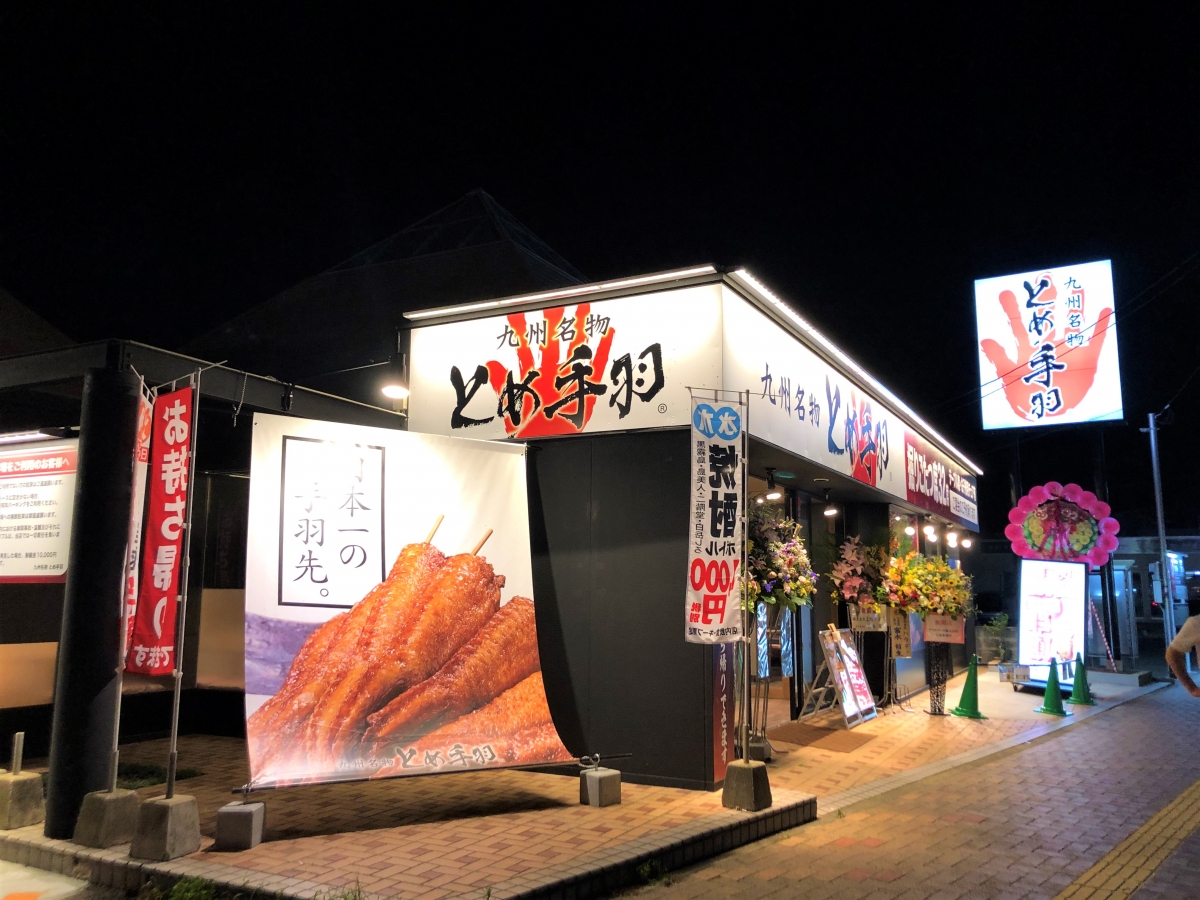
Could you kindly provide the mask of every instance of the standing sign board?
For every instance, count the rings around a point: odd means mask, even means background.
[[[193,393],[193,388],[189,386],[176,391],[160,395],[155,399],[152,418],[149,473],[150,483],[140,586],[125,671],[148,675],[169,675],[175,668],[175,642],[180,575],[183,567],[183,547],[189,484]]]
[[[534,609],[524,446],[256,414],[253,432],[247,555],[245,660],[247,730],[253,786],[428,774],[571,761],[554,726],[542,682]]]
[[[838,692],[845,721],[848,728],[875,717],[876,713],[875,701],[870,689],[853,643],[852,634],[848,629],[836,630],[832,627],[820,633],[820,640],[827,666]]]
[[[744,401],[741,397],[731,402],[704,398],[699,394],[692,397],[690,468],[691,494],[688,529],[689,549],[685,606],[685,638],[688,642],[709,644],[735,642],[742,638],[742,615],[739,597],[744,553],[745,478]]]
[[[1021,559],[1019,606],[1018,661],[1020,665],[1047,666],[1053,662],[1074,662],[1077,653],[1084,652],[1085,625],[1088,564],[1083,562],[1067,562],[1036,559]]]
[[[62,583],[66,577],[77,466],[78,440],[61,442],[20,444],[0,451],[0,583]]]

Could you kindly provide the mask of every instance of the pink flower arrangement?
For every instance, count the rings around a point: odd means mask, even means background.
[[[1013,552],[1024,558],[1088,562],[1093,567],[1103,566],[1118,546],[1119,523],[1112,517],[1110,506],[1076,484],[1061,485],[1057,481],[1033,488],[1009,513],[1009,524],[1005,529],[1005,536],[1011,541]]]

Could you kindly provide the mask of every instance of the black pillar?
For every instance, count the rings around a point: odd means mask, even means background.
[[[54,699],[45,836],[58,839],[71,839],[84,794],[107,787],[117,694],[116,666],[118,662],[126,545],[132,501],[132,478],[137,422],[139,382],[132,374],[114,368],[90,370],[84,380],[76,488]]]

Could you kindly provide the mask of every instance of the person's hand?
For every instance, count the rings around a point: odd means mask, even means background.
[[[1007,401],[1016,414],[1026,420],[1034,420],[1032,395],[1047,389],[1039,383],[1026,384],[1022,379],[1033,371],[1028,365],[1043,343],[1053,343],[1057,362],[1066,363],[1067,369],[1054,372],[1053,385],[1060,390],[1062,404],[1059,409],[1045,414],[1045,418],[1055,418],[1078,405],[1091,388],[1096,376],[1097,363],[1112,316],[1112,308],[1101,309],[1087,344],[1077,347],[1067,347],[1065,340],[1055,339],[1059,331],[1057,320],[1062,311],[1055,315],[1055,328],[1038,339],[1036,344],[1031,344],[1030,333],[1013,291],[1001,291],[998,299],[1009,320],[1011,330],[1016,341],[1016,360],[1010,359],[1005,349],[993,339],[984,339],[979,346],[995,368],[997,379],[1002,381]],[[1038,298],[1051,301],[1057,297],[1056,289],[1053,285]],[[997,387],[989,383],[985,388],[989,394]]]

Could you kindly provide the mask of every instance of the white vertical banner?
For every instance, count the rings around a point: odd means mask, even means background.
[[[689,554],[686,596],[686,641],[705,644],[738,642],[742,637],[743,622],[739,594],[744,558],[744,526],[746,493],[744,479],[744,422],[746,410],[742,395],[731,401],[717,399],[722,392],[692,391],[691,404],[690,463],[691,500],[689,510]]]
[[[142,533],[153,414],[151,400],[148,396],[143,384],[143,388],[139,401],[137,433],[133,471],[132,504],[128,535],[124,615],[125,629],[122,657],[122,666],[126,658],[135,620],[139,585],[139,570],[141,553]]]

